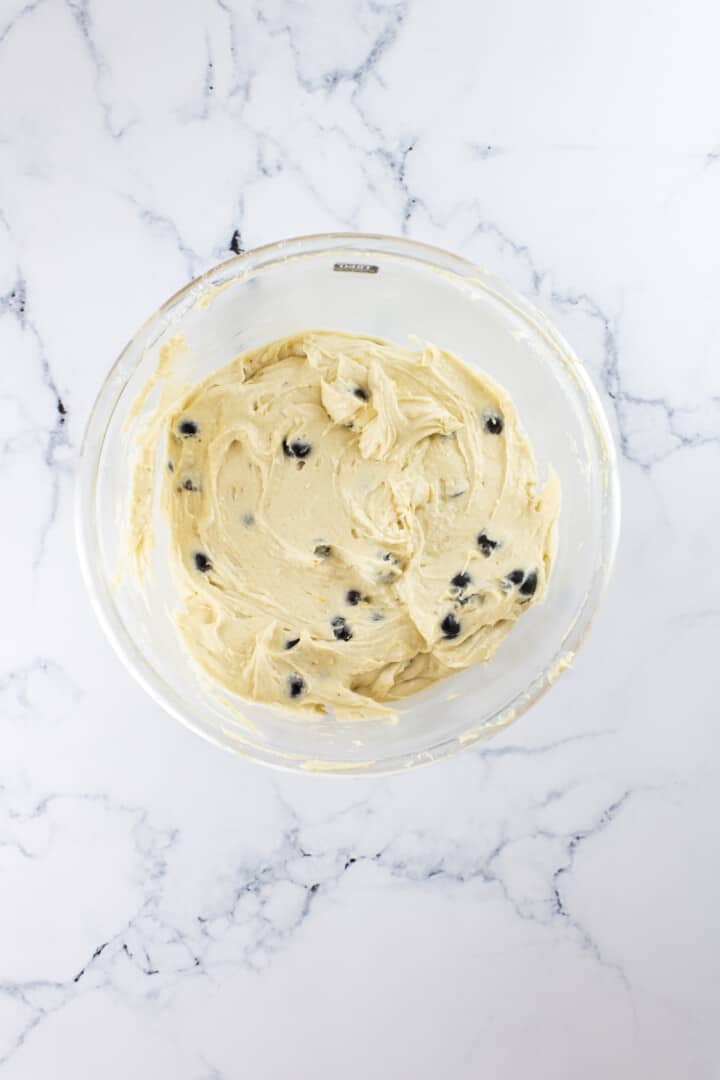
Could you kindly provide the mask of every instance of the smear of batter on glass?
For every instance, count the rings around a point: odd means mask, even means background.
[[[533,455],[511,400],[499,386],[433,345],[414,351],[380,340],[319,331],[298,334],[241,356],[177,398],[148,425],[133,490],[133,507],[148,507],[158,478],[148,464],[160,438],[167,440],[161,501],[170,527],[171,557],[180,597],[177,623],[188,652],[212,679],[244,698],[311,714],[331,710],[341,717],[381,715],[399,700],[477,662],[489,660],[518,618],[544,595],[550,570],[561,493],[553,470],[540,491]],[[146,512],[131,515],[134,551],[143,549]]]

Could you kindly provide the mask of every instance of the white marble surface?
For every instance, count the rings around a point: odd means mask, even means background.
[[[720,378],[720,79],[718,6],[705,2],[389,0],[156,0],[0,0],[0,443],[3,485],[0,805],[0,1076],[20,1080],[378,1078],[711,1080],[719,1076],[720,734],[718,730]],[[244,248],[287,235],[340,228],[401,233],[455,250],[501,274],[544,309],[585,357],[611,413],[622,452],[624,527],[617,571],[605,608],[574,668],[532,712],[487,749],[402,777],[371,780],[284,776],[234,761],[177,726],[127,676],[97,628],[79,578],[72,523],[73,473],[86,415],[109,364],[146,315],[191,276],[225,257],[236,229]]]

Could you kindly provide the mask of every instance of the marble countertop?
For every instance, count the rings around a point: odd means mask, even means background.
[[[242,1077],[382,1078],[711,1080],[719,1076],[720,734],[714,674],[720,638],[719,508],[720,424],[720,144],[719,10],[709,3],[476,2],[419,0],[181,0],[0,0],[0,448],[3,486],[0,819],[0,1078],[230,1080]],[[608,407],[621,452],[624,524],[617,568],[606,605],[574,667],[529,714],[486,748],[408,775],[375,779],[286,776],[234,760],[185,731],[151,702],[120,665],[97,626],[80,579],[73,530],[73,476],[86,416],[110,363],[147,314],[188,279],[237,250],[295,234],[341,229],[399,233],[455,250],[503,276],[549,315],[584,357]]]

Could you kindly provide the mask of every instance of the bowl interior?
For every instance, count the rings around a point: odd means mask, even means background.
[[[86,574],[101,619],[125,662],[151,693],[183,722],[225,747],[285,767],[353,771],[382,771],[432,760],[490,734],[509,722],[553,680],[564,657],[581,643],[608,576],[618,529],[618,501],[612,445],[604,415],[583,367],[543,316],[489,275],[452,256],[402,241],[365,237],[321,237],[283,243],[228,262],[185,289],[153,316],[124,352],[102,390],[89,425],[82,456],[79,497],[79,525]],[[412,337],[436,343],[489,374],[510,392],[534,449],[542,481],[551,464],[559,474],[562,492],[557,555],[545,601],[524,614],[493,658],[399,704],[399,722],[307,720],[236,699],[208,682],[186,655],[171,618],[176,599],[167,567],[167,529],[156,511],[152,590],[145,594],[130,576],[115,584],[127,518],[134,434],[156,401],[152,395],[128,431],[130,410],[157,366],[161,346],[180,333],[188,345],[184,360],[188,377],[195,382],[247,350],[302,329],[333,329],[380,337],[407,345]],[[157,469],[164,468],[163,446],[158,447]]]

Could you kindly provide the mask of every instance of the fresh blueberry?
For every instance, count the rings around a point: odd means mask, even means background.
[[[317,544],[314,549],[314,556],[325,559],[331,556],[332,552],[332,547],[327,544]]]
[[[390,551],[381,551],[377,552],[376,557],[385,564],[389,564],[385,567],[379,567],[373,574],[374,580],[380,584],[387,585],[394,584],[403,572],[403,565],[399,557]]]
[[[358,605],[362,599],[362,595],[360,591],[355,589],[351,589],[346,594],[346,601],[349,605],[354,606]]]
[[[212,568],[212,563],[208,556],[201,552],[196,552],[194,555],[194,560],[197,570],[203,573],[209,572]]]
[[[520,586],[519,591],[523,596],[531,597],[535,593],[538,582],[537,572],[531,571]]]
[[[461,625],[453,613],[448,613],[441,622],[440,627],[445,638],[451,639],[457,637],[459,634],[461,629]]]
[[[525,576],[523,570],[519,569],[515,569],[506,575],[506,580],[512,585],[520,585],[523,581]]]
[[[285,650],[292,650],[300,641],[300,637],[289,639],[286,641],[284,646]]]
[[[183,420],[179,426],[179,433],[185,438],[193,437],[197,435],[198,431],[198,426],[193,420]]]
[[[363,401],[368,401],[368,394],[366,390],[358,385],[353,391],[354,396],[359,399]]]
[[[352,638],[353,634],[344,617],[340,616],[336,616],[331,621],[331,625],[333,630],[333,634],[336,640],[348,641]]]
[[[297,698],[305,691],[305,682],[301,675],[292,673],[294,674],[289,675],[287,681],[288,693],[291,698]]]
[[[294,440],[289,443],[284,439],[282,445],[285,456],[298,459],[303,459],[309,456],[312,450],[311,444],[298,439]]]
[[[494,550],[498,547],[498,542],[489,538],[485,532],[480,532],[477,538],[477,542],[483,555],[487,558],[489,558]]]
[[[453,588],[458,591],[463,591],[472,581],[471,575],[466,572],[459,572],[452,578],[450,583]]]
[[[491,414],[486,416],[484,424],[485,431],[493,435],[499,435],[503,432],[504,422],[502,416],[495,414]]]

